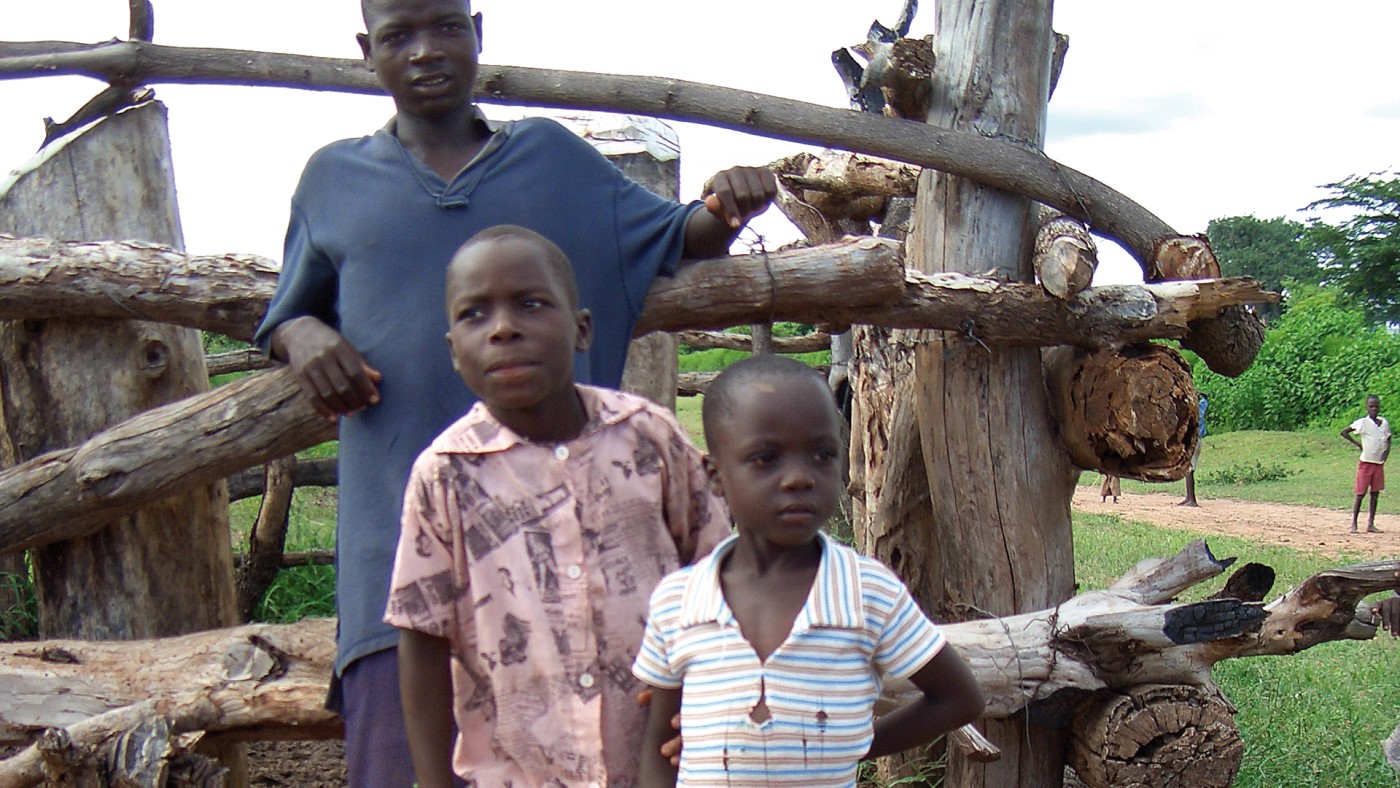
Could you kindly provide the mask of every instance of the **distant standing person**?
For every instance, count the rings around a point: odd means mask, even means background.
[[[1198,404],[1198,439],[1191,460],[1186,478],[1186,492],[1185,499],[1177,505],[1191,507],[1198,507],[1196,498],[1194,472],[1197,467],[1203,444],[1204,438],[1207,434],[1206,417],[1208,405],[1208,399],[1204,394],[1200,394]]]
[[[1111,494],[1114,504],[1118,503],[1121,492],[1121,484],[1120,477],[1105,473],[1100,486],[1101,502],[1105,502]]]
[[[1360,449],[1360,454],[1354,489],[1355,497],[1350,533],[1357,533],[1359,514],[1363,498],[1369,489],[1370,502],[1367,533],[1379,533],[1375,521],[1379,493],[1384,489],[1384,464],[1389,454],[1391,443],[1391,430],[1388,420],[1380,416],[1380,397],[1371,393],[1366,400],[1366,416],[1359,418],[1341,431],[1341,436]],[[1360,435],[1361,441],[1357,440],[1353,435]]]

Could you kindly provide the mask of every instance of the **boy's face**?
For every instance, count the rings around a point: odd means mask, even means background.
[[[588,349],[591,327],[589,312],[571,306],[563,286],[539,247],[529,240],[507,237],[477,243],[458,253],[449,267],[446,284],[449,331],[446,337],[456,371],[473,391],[485,402],[499,421],[518,431],[525,422],[519,421],[559,412],[575,399],[572,377],[574,353]]]
[[[775,376],[736,389],[730,411],[715,422],[706,463],[713,485],[725,500],[736,524],[744,536],[774,547],[794,547],[809,543],[837,510],[842,487],[843,449],[839,419],[829,390],[819,379]]]
[[[1379,417],[1380,411],[1380,402],[1378,398],[1368,398],[1366,402],[1366,412],[1373,420]]]
[[[477,74],[480,43],[480,15],[472,16],[465,0],[366,0],[363,6],[367,33],[358,35],[357,39],[368,64],[384,87],[391,95],[399,111],[417,117],[436,119],[470,104]]]

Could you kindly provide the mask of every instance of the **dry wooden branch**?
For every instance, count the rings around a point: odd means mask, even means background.
[[[0,554],[86,535],[118,515],[176,490],[221,478],[256,463],[287,455],[332,438],[336,429],[311,409],[288,371],[276,370],[253,375],[222,387],[139,414],[97,434],[79,446],[49,453],[0,472]]]
[[[1058,213],[1041,222],[1034,245],[1033,264],[1042,287],[1057,298],[1069,298],[1089,288],[1098,263],[1096,245],[1084,224]]]
[[[1250,366],[1261,348],[1265,338],[1265,328],[1259,318],[1251,311],[1241,305],[1233,305],[1224,309],[1214,318],[1194,320],[1190,322],[1188,334],[1182,338],[1182,346],[1197,353],[1213,372],[1229,377],[1237,377]]]
[[[255,347],[245,349],[206,355],[205,360],[208,373],[211,378],[221,375],[272,368],[276,364]]]
[[[1147,270],[1160,240],[1177,235],[1165,222],[1121,193],[1032,149],[982,135],[864,113],[829,108],[761,94],[663,78],[595,74],[483,65],[479,72],[476,96],[479,101],[588,110],[619,111],[712,125],[802,143],[854,151],[933,168],[1022,195],[1057,208],[1123,243]],[[122,41],[86,46],[58,42],[47,52],[31,44],[0,44],[0,78],[79,74],[111,82],[242,84],[379,94],[380,88],[361,61],[218,49],[168,47],[142,42]]]
[[[677,331],[677,337],[680,342],[698,349],[712,349],[717,348],[744,351],[752,351],[752,338],[746,335],[722,332],[690,330]],[[831,338],[829,334],[819,331],[804,335],[788,337],[774,337],[772,347],[775,353],[792,354],[814,352],[829,349]]]
[[[332,487],[338,485],[337,459],[333,457],[299,461],[295,468],[292,483],[293,487]],[[243,469],[227,478],[230,501],[236,501],[264,494],[264,472],[261,466]]]
[[[719,373],[713,372],[686,372],[678,374],[678,396],[696,396],[703,395],[705,390]]]
[[[865,236],[823,246],[700,262],[685,266],[675,277],[659,279],[650,292],[636,332],[724,327],[776,320],[842,326],[862,322],[889,328],[933,328],[971,334],[988,343],[1030,346],[1073,344],[1091,348],[1121,345],[1148,339],[1185,337],[1190,324],[1242,303],[1273,303],[1279,299],[1247,278],[1097,287],[1064,301],[1047,296],[1038,286],[956,274],[929,275],[902,271],[897,242]],[[140,316],[145,319],[216,330],[234,337],[248,336],[276,286],[272,263],[250,256],[188,257],[164,248],[128,243],[73,243],[0,237],[0,320]],[[158,291],[166,280],[189,285],[176,297]],[[48,272],[40,279],[25,269],[32,265]]]
[[[130,241],[76,242],[0,235],[0,320],[83,317],[150,320],[220,333],[241,340],[249,340],[276,286],[279,264],[253,255],[192,256],[157,245]]]
[[[266,592],[282,565],[297,462],[294,455],[269,461],[264,468],[264,490],[258,514],[249,535],[249,550],[237,565],[235,581],[240,620],[249,621],[257,604]]]

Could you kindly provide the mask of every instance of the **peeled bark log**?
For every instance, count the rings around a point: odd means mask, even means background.
[[[1042,222],[1037,233],[1033,255],[1033,264],[1040,284],[1048,293],[1062,299],[1067,299],[1089,288],[1098,263],[1096,246],[1086,227],[1082,223],[1058,213]]]
[[[1050,402],[1065,449],[1077,467],[1116,476],[1148,481],[1168,481],[1184,478],[1199,437],[1197,397],[1189,366],[1177,351],[1164,345],[1143,344],[1117,349],[1103,349],[1091,353],[1061,347],[1047,353],[1046,369],[1053,375],[1047,381]],[[1071,363],[1056,363],[1056,355],[1072,354]]]
[[[1135,785],[1175,785],[1208,788],[1226,788],[1232,784],[1240,766],[1245,745],[1233,719],[1235,708],[1217,693],[1203,688],[1180,685],[1142,685],[1125,692],[1097,696],[1088,708],[1075,717],[1069,761],[1087,788]]]
[[[634,113],[681,121],[696,122],[813,145],[844,149],[938,169],[1054,206],[1124,244],[1145,269],[1159,239],[1177,235],[1165,222],[1121,193],[1022,144],[981,133],[828,108],[782,98],[670,79],[481,65],[474,97],[478,102]],[[131,84],[180,83],[259,85],[380,94],[383,90],[362,61],[231,50],[169,47],[142,42],[119,41],[86,46],[63,42],[0,43],[0,78],[81,74],[111,82]]]
[[[1242,305],[1232,305],[1224,308],[1217,317],[1194,320],[1188,324],[1189,332],[1182,340],[1182,346],[1197,353],[1212,371],[1228,377],[1239,377],[1252,363],[1262,346],[1265,336],[1265,327],[1255,314]]]
[[[676,276],[659,279],[650,292],[637,332],[719,327],[777,320],[840,326],[863,322],[889,328],[933,328],[970,334],[987,343],[1035,347],[1063,344],[1105,348],[1154,338],[1186,338],[1189,325],[1243,303],[1274,303],[1280,298],[1248,278],[1095,287],[1067,301],[1050,297],[1038,286],[952,272],[929,274],[902,270],[897,242],[864,236],[825,246],[735,257],[684,266]],[[230,337],[250,336],[276,285],[272,262],[249,256],[191,257],[152,246],[124,243],[69,243],[0,237],[0,319],[16,320],[123,316],[134,313],[163,322],[204,329],[213,321]],[[146,289],[146,285],[165,279],[187,281],[192,287],[176,299]],[[237,305],[247,324],[209,318]],[[229,266],[265,267],[266,273],[252,276],[230,273]],[[24,271],[32,266],[47,266],[47,275],[34,279]],[[119,287],[124,298],[116,301],[104,294]],[[128,289],[126,281],[145,285]]]
[[[682,343],[698,349],[709,349],[718,348],[752,352],[753,342],[749,335],[721,332],[690,330],[683,330],[676,333],[678,340]],[[799,336],[772,338],[772,350],[777,353],[792,354],[815,352],[828,349],[831,342],[831,335],[819,331]]]
[[[281,369],[253,375],[217,389],[145,412],[100,433],[76,447],[51,452],[0,473],[0,553],[77,538],[93,532],[112,517],[189,486],[218,479],[256,463],[290,454],[334,437],[336,427],[317,414],[303,396],[288,371]]]

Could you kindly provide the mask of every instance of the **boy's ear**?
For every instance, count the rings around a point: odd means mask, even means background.
[[[591,347],[592,337],[592,328],[591,313],[588,309],[584,308],[578,310],[575,315],[577,333],[574,350],[577,354],[585,352]]]
[[[374,71],[373,63],[370,56],[371,50],[371,43],[368,33],[357,33],[356,40],[360,47],[363,59],[371,72]]]
[[[719,475],[711,454],[707,452],[702,455],[702,464],[709,481],[709,485],[712,493],[716,496],[723,500],[725,496]]]

